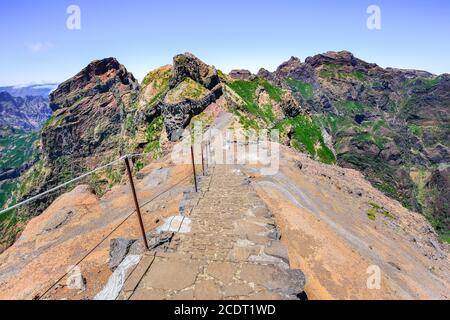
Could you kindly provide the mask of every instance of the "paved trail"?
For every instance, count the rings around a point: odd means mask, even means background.
[[[209,175],[203,178],[200,185],[201,191],[191,199],[192,211],[185,213],[191,221],[191,231],[187,233],[177,233],[164,253],[160,251],[146,253],[138,265],[127,279],[118,299],[281,299],[295,299],[303,292],[305,283],[304,276],[300,270],[290,270],[286,247],[280,242],[280,233],[269,210],[250,185],[245,175],[233,165],[219,165],[209,169]]]

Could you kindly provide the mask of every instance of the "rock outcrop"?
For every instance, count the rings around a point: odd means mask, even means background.
[[[173,73],[172,78],[170,82],[170,88],[174,88],[186,78],[190,78],[195,81],[199,83],[205,87],[210,90],[214,88],[219,82],[219,77],[216,69],[213,67],[206,64],[192,54],[190,53],[186,53],[175,56],[173,60]]]
[[[42,146],[40,160],[22,178],[20,182],[22,186],[19,198],[24,199],[47,190],[119,156],[122,152],[122,137],[124,133],[124,123],[140,86],[131,73],[113,57],[93,62],[72,78],[59,85],[57,89],[50,94],[50,104],[53,114],[43,129],[41,141]],[[38,214],[49,205],[59,193],[55,193],[33,203],[18,212],[24,216],[33,216]]]
[[[234,69],[236,70],[231,70],[229,74],[230,78],[236,80],[251,80],[255,79],[255,75],[252,74],[249,70],[239,69]]]
[[[216,101],[222,94],[222,89],[217,71],[214,67],[208,65],[190,53],[187,53],[174,56],[172,68],[166,66],[151,72],[147,76],[144,81],[139,100],[139,106],[144,106],[136,115],[136,121],[141,127],[147,123],[162,115],[166,132],[170,141],[176,141],[181,138],[182,132],[190,122],[191,118],[199,114],[212,103]]]

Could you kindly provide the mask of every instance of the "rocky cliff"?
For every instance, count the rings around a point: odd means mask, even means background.
[[[49,189],[118,157],[124,151],[123,140],[125,120],[139,89],[139,85],[131,73],[113,57],[101,60],[94,61],[72,78],[59,85],[57,89],[50,94],[50,107],[53,112],[52,117],[46,122],[41,135],[39,160],[22,177],[17,195],[19,199],[24,199]],[[19,210],[18,215],[28,217],[37,215],[51,203],[58,194],[57,192],[36,202],[25,208]]]

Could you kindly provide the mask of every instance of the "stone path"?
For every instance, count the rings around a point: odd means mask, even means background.
[[[165,299],[207,300],[224,299],[298,299],[304,290],[305,279],[301,270],[290,270],[287,251],[280,239],[280,231],[276,226],[272,215],[264,203],[250,185],[248,179],[235,165],[220,165],[209,169],[209,175],[201,179],[200,187],[202,192],[190,194],[190,204],[183,203],[181,212],[191,220],[191,230],[187,233],[176,233],[169,245],[162,250],[147,252],[126,280],[118,299],[146,300]]]

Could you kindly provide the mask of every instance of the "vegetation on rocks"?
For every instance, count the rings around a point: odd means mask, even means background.
[[[163,117],[161,116],[152,121],[147,127],[146,136],[147,143],[144,152],[149,153],[151,153],[153,158],[158,159],[161,155],[161,146],[160,144],[161,134],[163,127]]]
[[[163,96],[169,89],[169,85],[172,74],[172,70],[171,66],[165,66],[148,73],[142,82],[141,95],[144,96],[147,102],[146,106],[151,107],[155,105]],[[147,97],[146,94],[147,90],[149,92]]]
[[[286,78],[286,83],[290,86],[292,90],[299,92],[305,99],[309,99],[313,96],[314,92],[313,86],[310,84],[300,80],[296,80],[292,78]]]
[[[274,122],[276,116],[273,109],[274,104],[282,102],[283,91],[282,89],[271,84],[267,81],[259,78],[250,81],[246,80],[238,80],[228,83],[228,85],[235,93],[241,97],[244,102],[242,107],[243,111],[249,114],[256,119],[245,119],[245,116],[238,112],[239,117],[244,127],[254,128],[257,127],[257,119],[260,120],[266,125]],[[267,101],[267,104],[263,105],[259,104],[257,92],[259,87],[267,93],[271,101]]]
[[[184,100],[189,99],[194,100],[198,100],[206,96],[208,90],[200,84],[190,78],[186,78],[173,89],[168,92],[165,98],[165,102],[172,104],[180,103]]]
[[[332,164],[336,162],[333,152],[328,148],[324,142],[321,130],[320,123],[317,118],[313,117],[299,115],[299,116],[292,118],[287,118],[275,126],[276,129],[279,129],[282,135],[288,125],[293,133],[291,144],[295,149],[309,154],[320,161],[327,164]]]

